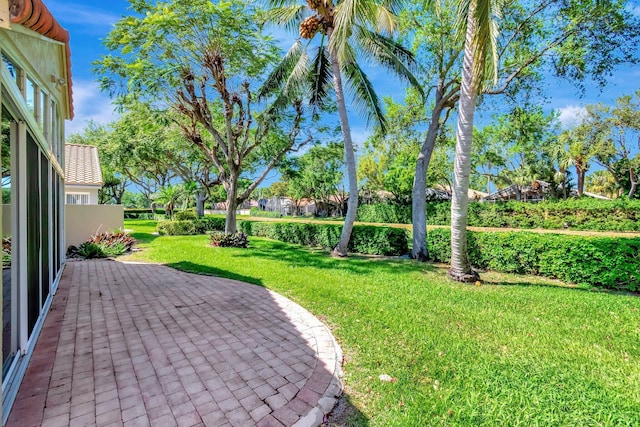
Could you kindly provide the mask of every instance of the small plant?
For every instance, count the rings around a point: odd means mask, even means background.
[[[210,237],[211,245],[215,247],[226,247],[247,248],[249,241],[247,235],[241,232],[234,234],[227,234],[223,232],[218,231],[214,231],[210,233]]]
[[[11,236],[7,236],[2,239],[2,263],[3,267],[6,267],[11,266]]]
[[[88,242],[84,242],[79,245],[75,253],[79,256],[86,259],[101,258],[107,257],[103,250],[101,246],[95,243]]]
[[[123,231],[119,230],[118,231],[110,232],[111,231],[96,234],[90,237],[88,241],[90,243],[94,243],[103,247],[107,247],[118,246],[122,245],[124,247],[124,251],[122,253],[129,251],[136,242],[136,240],[132,237]]]

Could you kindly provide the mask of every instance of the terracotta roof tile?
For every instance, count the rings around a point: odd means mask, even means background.
[[[66,61],[67,71],[67,87],[70,106],[70,118],[73,118],[72,88],[71,67],[71,61],[69,41],[69,32],[60,25],[47,8],[42,0],[10,0],[10,11],[12,23],[21,25],[49,38],[65,44]]]
[[[73,144],[65,144],[65,184],[88,185],[93,185],[102,186],[103,182],[97,147],[92,146]]]

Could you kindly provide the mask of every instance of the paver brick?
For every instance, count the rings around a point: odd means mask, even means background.
[[[39,425],[56,426],[243,426],[248,425],[271,426],[291,425],[314,408],[331,383],[340,353],[325,326],[296,304],[263,288],[221,278],[193,275],[157,265],[131,264],[109,261],[68,262],[9,420],[7,426]]]

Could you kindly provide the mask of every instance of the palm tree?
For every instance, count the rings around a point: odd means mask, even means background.
[[[415,65],[412,54],[390,37],[395,27],[394,9],[398,6],[397,1],[372,0],[307,0],[306,4],[300,4],[294,0],[266,0],[271,9],[266,13],[266,20],[290,28],[299,28],[300,37],[286,54],[281,64],[269,76],[260,93],[261,98],[279,91],[279,99],[283,100],[303,96],[308,98],[310,104],[319,109],[327,105],[329,88],[332,82],[343,136],[349,193],[346,216],[340,239],[333,252],[337,256],[345,256],[358,209],[357,168],[345,98],[345,85],[349,89],[355,104],[368,119],[376,122],[385,131],[385,121],[379,100],[368,78],[359,64],[359,60],[365,58],[386,67],[418,88],[419,84],[411,72]]]
[[[158,192],[153,199],[154,202],[160,203],[165,205],[165,209],[166,213],[169,217],[172,217],[175,207],[183,193],[181,187],[169,184],[166,186],[161,188]]]
[[[479,280],[479,275],[471,267],[468,256],[467,245],[467,233],[468,195],[474,115],[477,96],[489,70],[496,81],[497,57],[496,43],[497,35],[497,25],[494,19],[500,16],[500,0],[460,0],[458,13],[460,25],[465,35],[462,77],[458,114],[457,139],[454,166],[454,181],[451,210],[451,266],[448,274],[453,280],[467,282]],[[490,62],[486,60],[489,55],[493,58]]]

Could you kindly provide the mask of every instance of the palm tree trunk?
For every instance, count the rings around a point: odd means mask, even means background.
[[[439,130],[440,116],[443,110],[442,106],[437,93],[436,98],[436,103],[432,112],[431,119],[428,131],[417,160],[412,193],[412,214],[413,244],[411,254],[412,258],[423,262],[429,260],[427,241],[426,200],[426,180],[428,168]]]
[[[451,211],[451,266],[448,272],[450,278],[457,281],[469,282],[478,280],[480,275],[471,268],[468,256],[467,237],[468,195],[474,114],[478,84],[474,71],[474,52],[473,39],[475,31],[475,18],[476,0],[472,0],[469,6],[467,20],[467,29],[464,50],[461,93],[460,91],[458,118],[457,139],[454,163],[454,178]]]
[[[333,254],[342,257],[347,256],[347,251],[354,223],[357,215],[358,201],[358,191],[356,170],[356,161],[344,96],[341,75],[341,69],[339,61],[332,49],[330,49],[330,60],[332,68],[333,76],[334,89],[336,93],[336,99],[344,145],[349,194],[345,219],[338,245],[333,249]],[[328,35],[330,40],[333,30],[329,28]]]

